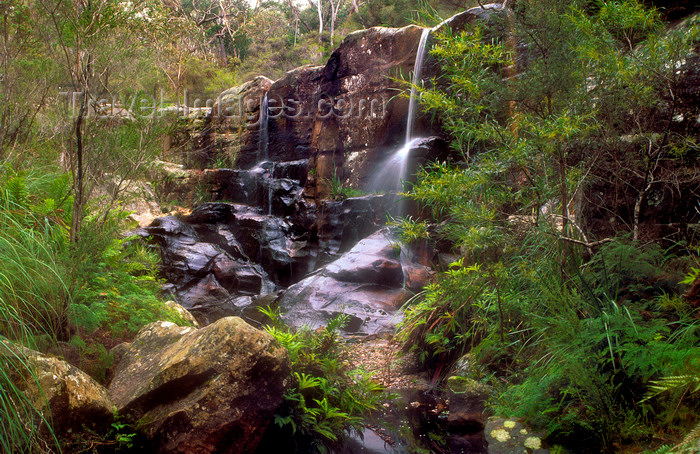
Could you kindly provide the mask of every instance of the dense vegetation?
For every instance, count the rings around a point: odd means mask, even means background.
[[[158,275],[159,257],[137,241],[121,236],[134,225],[126,211],[144,188],[139,182],[154,180],[153,163],[160,156],[162,140],[180,125],[159,110],[186,101],[192,107],[195,97],[215,98],[220,92],[261,73],[273,79],[302,64],[320,64],[344,35],[362,27],[378,25],[407,25],[419,8],[418,2],[319,1],[307,8],[292,2],[201,1],[163,2],[156,0],[120,1],[8,0],[0,5],[0,247],[0,338],[64,357],[104,383],[112,359],[106,349],[133,336],[145,323],[166,319],[183,322],[165,306]],[[0,452],[40,452],[61,449],[46,428],[51,427],[24,396],[17,376],[32,380],[32,368],[5,343],[0,343]],[[290,406],[289,423],[298,426],[304,443],[312,443],[312,428],[323,444],[333,444],[347,427],[356,426],[360,411],[371,407],[371,402],[346,403],[348,392],[339,396],[336,381],[350,380],[346,369],[314,375],[315,371],[300,365],[298,378],[310,377],[311,383],[300,382],[299,391],[320,386],[323,394],[316,403],[309,399],[306,412]],[[130,428],[118,422],[111,434],[86,434],[66,451],[128,448]],[[321,415],[330,426],[295,420],[312,417],[323,408],[341,413]],[[304,334],[304,349],[314,350],[318,338]],[[446,14],[460,7],[446,2],[441,9]],[[355,389],[349,381],[342,389]]]
[[[262,310],[271,321],[264,329],[274,337],[289,351],[294,385],[286,392],[284,404],[275,418],[275,427],[267,430],[275,433],[267,437],[269,445],[259,448],[259,452],[273,452],[287,450],[294,452],[328,452],[342,447],[347,432],[352,431],[361,434],[365,423],[364,418],[379,408],[383,397],[380,386],[373,381],[365,371],[353,368],[349,363],[348,346],[339,340],[339,332],[348,322],[349,316],[342,314],[328,322],[327,326],[316,332],[307,329],[294,332],[282,323],[276,310],[267,308]]]
[[[696,17],[669,29],[658,13],[634,1],[547,1],[518,1],[513,13],[488,27],[478,26],[462,34],[438,36],[431,55],[441,63],[443,75],[421,90],[424,109],[436,116],[453,138],[454,160],[427,166],[409,196],[422,207],[421,221],[403,220],[405,241],[437,239],[459,258],[410,303],[400,336],[439,373],[468,351],[476,364],[475,377],[494,385],[492,408],[500,414],[520,416],[548,432],[550,441],[568,447],[585,444],[589,452],[612,451],[627,443],[672,444],[697,425],[700,356],[697,309],[683,294],[698,278],[700,247],[692,224],[660,239],[644,229],[643,209],[660,202],[655,186],[672,183],[697,211],[698,163],[697,105],[683,103],[683,73],[697,64],[700,26]],[[173,124],[153,113],[154,105],[166,107],[184,101],[184,92],[212,96],[259,73],[274,78],[299,65],[321,63],[344,35],[356,29],[377,25],[402,26],[425,14],[446,15],[475,3],[321,0],[304,9],[293,2],[105,0],[7,0],[0,5],[0,301],[0,448],[5,453],[58,450],[57,441],[39,427],[48,427],[22,393],[14,373],[29,368],[3,341],[9,340],[67,358],[103,381],[111,360],[106,348],[132,336],[143,324],[160,319],[180,320],[165,307],[157,276],[158,256],[121,234],[131,226],[124,208],[139,193],[136,181],[152,179],[151,166]],[[347,429],[359,428],[359,417],[376,406],[373,384],[349,366],[335,336],[342,319],[320,333],[292,333],[274,324],[267,330],[290,350],[296,383],[276,420],[283,435],[293,436],[299,450],[332,448]],[[626,212],[599,210],[587,218],[613,218],[605,227],[587,225],[577,207],[594,189],[618,188],[626,199]],[[355,194],[334,180],[333,197],[342,198]],[[119,114],[95,119],[100,107]],[[121,107],[147,114],[132,119]],[[112,438],[130,431],[118,423]]]
[[[700,26],[697,16],[671,28],[662,22],[660,14],[634,0],[603,2],[572,1],[516,2],[515,10],[487,26],[480,24],[460,34],[437,36],[431,55],[441,63],[442,75],[421,89],[423,107],[438,118],[452,135],[455,160],[429,165],[407,196],[419,203],[423,221],[407,220],[402,223],[405,241],[447,240],[459,258],[409,304],[401,333],[407,349],[416,351],[437,372],[447,372],[451,363],[468,351],[475,366],[474,377],[494,385],[492,408],[499,414],[524,417],[530,424],[546,431],[549,441],[576,452],[612,452],[631,444],[671,444],[658,452],[669,452],[673,441],[697,425],[700,366],[700,326],[696,304],[682,295],[697,278],[700,261],[696,215],[674,233],[656,237],[643,222],[643,211],[655,206],[654,189],[669,182],[698,210],[698,105],[684,104],[682,78],[698,61]],[[611,209],[615,193],[626,194],[626,210]],[[590,213],[607,204],[609,210],[595,212],[611,222],[595,225]],[[697,430],[674,453],[697,443]]]

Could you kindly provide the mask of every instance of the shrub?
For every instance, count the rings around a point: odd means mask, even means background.
[[[381,396],[381,387],[360,370],[351,368],[348,362],[346,348],[337,333],[347,322],[348,316],[342,314],[331,320],[326,327],[315,331],[304,329],[294,332],[290,330],[280,322],[279,314],[276,310],[268,308],[261,311],[271,319],[271,324],[265,327],[265,331],[272,335],[289,351],[295,385],[286,393],[283,409],[275,417],[275,423],[285,435],[293,440],[294,452],[324,452],[341,446],[347,431],[362,431],[363,418],[379,407]]]

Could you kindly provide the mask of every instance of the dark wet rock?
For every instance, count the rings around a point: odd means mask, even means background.
[[[400,320],[400,314],[396,311],[412,293],[403,287],[404,277],[400,255],[405,253],[395,242],[394,238],[388,229],[382,229],[361,241],[339,259],[322,268],[300,282],[288,288],[282,295],[278,301],[283,320],[292,327],[306,326],[313,329],[323,326],[332,318],[343,312],[351,317],[345,331],[350,333],[375,334],[392,329]]]
[[[159,453],[241,453],[254,452],[266,427],[270,424],[290,382],[290,365],[287,351],[268,334],[253,328],[237,317],[226,317],[202,329],[182,328],[167,322],[157,322],[144,327],[130,345],[117,365],[109,392],[119,412],[133,422],[134,426],[152,440]]]
[[[206,204],[195,209],[191,215],[183,219],[170,216],[156,219],[151,226],[136,231],[143,236],[149,236],[160,246],[163,263],[162,271],[168,282],[168,288],[179,303],[194,314],[200,322],[205,324],[227,315],[240,315],[239,305],[234,303],[240,297],[268,293],[274,290],[274,286],[262,268],[249,260],[240,244],[235,241],[235,236],[224,230],[219,230],[213,221],[235,220],[234,206],[229,204]],[[199,221],[193,225],[187,221]]]
[[[447,422],[452,432],[467,433],[473,433],[481,431],[483,429],[487,419],[484,411],[486,399],[488,398],[489,390],[487,386],[475,380],[465,377],[457,375],[453,375],[448,378],[447,382],[448,392],[448,396],[450,403],[450,410]]]
[[[319,243],[319,252],[320,260],[325,263],[337,258],[339,254],[350,250],[357,242],[373,233],[386,224],[386,215],[396,207],[396,198],[390,195],[369,195],[360,197],[350,198],[340,201],[325,201],[318,205],[317,220]]]
[[[294,69],[272,84],[268,92],[269,114],[269,143],[268,147],[270,159],[276,161],[293,161],[309,158],[312,133],[322,89],[320,83],[323,66],[311,67],[306,66]]]
[[[273,179],[280,179],[285,178],[294,180],[298,182],[303,186],[307,177],[307,170],[309,162],[308,159],[301,159],[303,160],[276,162],[273,168],[272,175]]]
[[[271,80],[263,76],[259,76],[254,79],[243,84],[229,89],[221,93],[211,111],[204,121],[202,129],[194,144],[194,149],[186,156],[190,166],[200,168],[212,167],[218,161],[226,161],[231,167],[246,168],[252,167],[259,161],[263,159],[263,151],[260,146],[262,136],[266,134],[265,116],[261,108],[266,92],[272,84]]]

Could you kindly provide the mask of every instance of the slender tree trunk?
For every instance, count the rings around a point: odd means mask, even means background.
[[[564,234],[567,226],[569,216],[568,209],[568,193],[567,189],[566,168],[566,156],[565,152],[561,149],[559,160],[560,193],[561,202],[562,224],[562,234]]]
[[[330,34],[330,38],[331,46],[333,46],[333,42],[335,27],[335,22],[336,18],[337,10],[336,11],[331,3],[331,15]]]
[[[80,57],[78,60],[78,80],[81,80],[82,90],[80,105],[76,119],[74,121],[74,128],[73,132],[75,139],[75,157],[73,173],[74,179],[74,195],[73,210],[71,218],[70,243],[77,243],[79,240],[82,226],[83,210],[85,203],[85,172],[83,135],[83,125],[87,112],[89,96],[91,65],[91,57],[88,53],[86,57],[86,63],[83,75],[79,74],[84,70],[80,67]]]
[[[567,184],[566,167],[567,163],[565,150],[559,150],[559,169],[561,209],[562,222],[561,227],[561,237],[567,237],[566,231],[569,219],[568,204],[569,203],[568,196]],[[561,254],[560,265],[562,269],[563,276],[566,277],[566,265],[571,252],[571,245],[567,242],[561,242]]]
[[[72,243],[78,242],[82,225],[82,218],[84,203],[84,174],[83,151],[83,132],[82,127],[86,109],[88,94],[85,88],[81,98],[81,105],[74,123],[75,151],[76,160],[75,158],[73,174],[74,176],[74,194],[73,209],[71,218],[70,241]]]

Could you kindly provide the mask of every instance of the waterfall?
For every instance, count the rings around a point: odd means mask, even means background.
[[[269,138],[268,131],[269,116],[268,113],[268,94],[266,93],[260,104],[259,126],[258,161],[260,162],[269,160],[268,151]]]
[[[411,140],[413,125],[417,106],[416,105],[417,92],[416,87],[420,82],[423,63],[425,56],[426,43],[431,29],[425,27],[422,32],[417,51],[414,66],[408,112],[405,142],[403,146],[407,146]]]
[[[374,172],[370,180],[370,189],[378,191],[400,191],[402,188],[402,182],[406,177],[407,166],[410,151],[418,139],[412,137],[412,133],[417,107],[417,102],[418,94],[415,87],[421,82],[421,73],[426,51],[426,45],[431,29],[424,28],[421,35],[417,50],[411,82],[412,84],[409,103],[405,139],[403,145],[392,155],[383,164],[378,170]]]
[[[271,216],[272,214],[273,192],[274,174],[275,168],[275,164],[273,161],[269,172],[268,198],[267,202],[268,206],[268,215]]]

